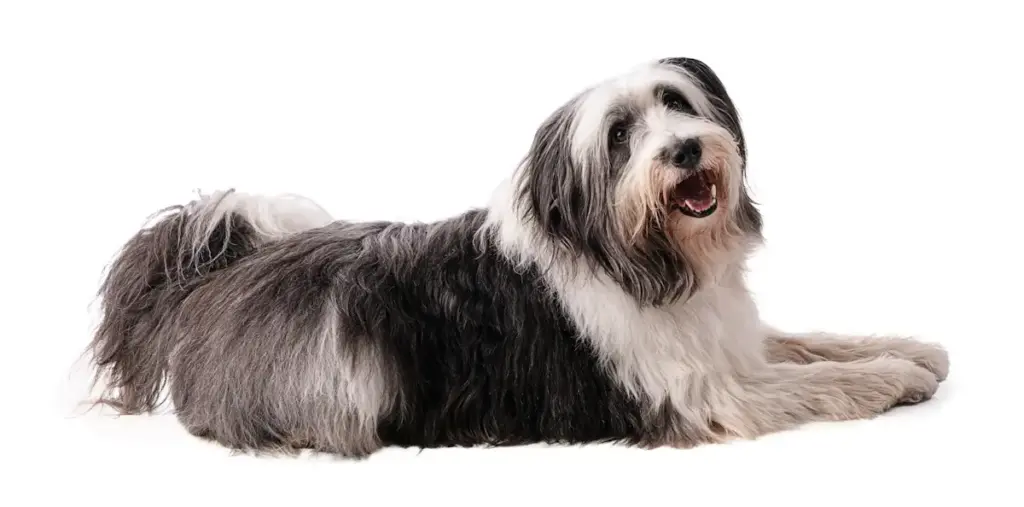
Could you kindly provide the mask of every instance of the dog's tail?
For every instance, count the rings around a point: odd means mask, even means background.
[[[168,357],[174,346],[172,333],[161,332],[186,296],[212,272],[223,269],[267,244],[296,233],[326,225],[332,221],[329,214],[311,201],[295,196],[271,197],[248,195],[230,190],[199,198],[185,205],[167,208],[157,213],[148,224],[124,245],[108,269],[98,294],[101,306],[101,320],[88,348],[97,373],[93,382],[105,384],[96,403],[112,407],[121,413],[134,414],[152,411],[159,404],[166,377]]]

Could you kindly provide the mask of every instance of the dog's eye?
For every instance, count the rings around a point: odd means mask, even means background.
[[[668,90],[663,93],[662,100],[666,107],[675,111],[687,113],[692,113],[693,110],[689,103],[683,96],[676,92]]]
[[[621,123],[617,123],[613,125],[610,131],[610,139],[613,144],[618,145],[625,143],[628,139],[628,130],[625,124]]]

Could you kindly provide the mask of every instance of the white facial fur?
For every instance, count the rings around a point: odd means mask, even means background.
[[[718,123],[717,110],[712,107],[706,94],[690,75],[680,69],[657,65],[649,65],[607,81],[589,90],[581,96],[573,127],[572,152],[582,170],[581,179],[588,181],[593,171],[608,170],[589,162],[600,159],[600,153],[608,148],[607,136],[612,109],[626,108],[637,113],[630,139],[630,157],[619,179],[613,203],[620,215],[622,234],[634,240],[648,222],[661,220],[666,211],[665,195],[683,179],[683,173],[658,162],[660,154],[674,143],[691,138],[699,139],[705,151],[702,168],[713,172],[718,180],[716,186],[720,209],[715,215],[701,219],[688,218],[677,212],[671,214],[669,227],[680,237],[689,237],[715,226],[722,227],[722,216],[735,211],[742,175],[739,151],[733,136]],[[671,110],[660,101],[656,90],[667,87],[681,93],[697,113],[690,115]]]
[[[578,158],[583,159],[595,148],[600,137],[598,133],[604,129],[606,113],[614,104],[626,101],[636,104],[647,110],[656,105],[653,90],[660,84],[669,85],[679,90],[702,116],[713,118],[715,113],[703,91],[698,85],[681,70],[655,65],[645,65],[623,75],[610,79],[587,91],[582,98],[574,128],[573,147]]]

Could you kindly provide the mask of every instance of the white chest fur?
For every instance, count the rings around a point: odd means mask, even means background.
[[[684,411],[702,403],[702,391],[717,384],[720,379],[755,368],[763,361],[759,318],[756,307],[744,284],[739,269],[731,269],[719,284],[704,288],[685,301],[662,308],[641,307],[614,283],[600,277],[564,277],[554,274],[550,280],[570,315],[599,352],[610,370],[634,396],[648,400],[657,406],[667,401]]]
[[[608,277],[584,275],[568,266],[553,265],[545,275],[572,319],[595,347],[608,369],[631,394],[656,406],[668,401],[684,414],[703,411],[711,391],[734,375],[755,369],[764,362],[760,318],[742,277],[742,260],[721,271],[716,282],[704,288],[685,301],[662,308],[642,307]],[[551,265],[552,248],[525,224],[514,208],[510,185],[507,181],[495,192],[487,225],[481,232],[496,234],[496,239],[513,262],[537,262],[541,265]]]

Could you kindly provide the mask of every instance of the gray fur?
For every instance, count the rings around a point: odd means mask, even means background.
[[[194,285],[207,273],[224,267],[236,257],[256,249],[255,238],[245,233],[235,234],[240,241],[228,250],[231,227],[249,227],[230,216],[223,220],[214,213],[224,196],[212,197],[183,206],[172,206],[155,214],[156,225],[141,230],[125,244],[112,264],[100,289],[103,318],[89,349],[98,368],[96,382],[105,381],[105,394],[100,401],[128,413],[139,413],[159,405],[166,378],[167,358],[175,343],[171,337],[158,331],[167,324],[162,318],[172,309],[178,306]],[[222,222],[222,228],[208,232],[206,225]]]
[[[897,405],[917,403],[929,399],[938,388],[938,380],[935,375],[907,360],[883,357],[845,362],[816,362],[808,364],[778,363],[759,371],[738,378],[738,388],[731,392],[727,388],[715,396],[729,400],[717,409],[716,422],[721,426],[723,438],[752,438],[773,432],[791,429],[810,422],[841,421],[872,418]]]
[[[278,442],[280,450],[310,446],[347,455],[363,455],[378,447],[376,420],[393,405],[396,396],[392,379],[385,370],[379,347],[369,340],[341,341],[340,294],[329,279],[310,278],[308,270],[318,270],[324,261],[359,255],[357,250],[330,249],[332,244],[347,245],[377,229],[372,226],[331,226],[303,231],[301,219],[267,223],[282,216],[261,217],[258,210],[281,209],[281,201],[229,192],[178,206],[130,240],[116,259],[101,290],[105,316],[91,346],[98,369],[108,377],[106,389],[100,400],[124,413],[143,413],[162,404],[159,395],[168,379],[176,412],[189,431],[243,450],[266,448],[268,441]],[[241,261],[260,249],[260,263]],[[294,227],[297,238],[283,234],[282,225]],[[311,291],[310,281],[322,282],[324,290]],[[286,248],[274,248],[284,238],[291,239]]]
[[[598,86],[566,103],[539,128],[527,158],[488,207],[429,224],[335,222],[321,209],[298,202],[226,192],[170,209],[128,241],[112,265],[101,290],[104,317],[89,348],[106,387],[99,400],[125,413],[144,413],[157,407],[168,384],[176,415],[189,431],[241,451],[313,449],[354,457],[366,456],[384,445],[422,446],[617,441],[646,446],[688,446],[731,438],[750,438],[809,422],[869,418],[893,406],[929,399],[949,369],[943,349],[916,341],[785,334],[765,329],[742,276],[747,256],[761,238],[761,218],[746,188],[746,150],[736,111],[721,82],[707,66],[693,59],[670,59],[635,74],[621,86]],[[702,217],[680,214],[669,196],[693,170],[707,171],[720,186],[706,187],[723,204]],[[699,167],[667,167],[662,151],[683,138],[698,139],[704,146]],[[631,114],[644,116],[631,124],[630,143],[606,142],[612,124]],[[664,86],[675,86],[692,104],[664,98]]]
[[[823,333],[786,333],[775,330],[768,330],[764,348],[769,360],[773,362],[788,362],[798,364],[808,364],[821,361],[852,362],[876,358],[891,357],[904,359],[912,362],[936,375],[939,381],[945,380],[948,374],[949,364],[948,354],[944,349],[911,338],[900,337],[848,336]]]

